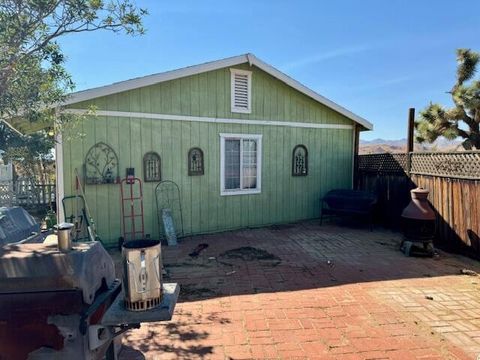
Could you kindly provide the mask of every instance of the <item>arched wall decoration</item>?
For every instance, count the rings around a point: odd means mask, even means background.
[[[108,145],[102,142],[99,142],[92,146],[87,153],[85,159],[85,183],[90,185],[95,184],[105,184],[116,183],[119,177],[118,166],[118,158],[114,150]]]
[[[152,151],[145,154],[143,160],[143,173],[145,182],[150,182],[161,181],[161,159],[158,153]]]
[[[296,145],[293,150],[292,157],[292,176],[308,176],[308,153],[307,148],[303,145]]]
[[[200,148],[196,147],[189,149],[188,156],[188,175],[191,176],[204,175],[204,156],[203,152]]]

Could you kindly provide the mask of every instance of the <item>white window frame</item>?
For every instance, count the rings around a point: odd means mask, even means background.
[[[236,69],[230,68],[231,76],[231,113],[246,113],[251,114],[251,99],[252,85],[251,87],[252,81],[252,71]],[[247,75],[247,89],[248,107],[247,109],[235,107],[235,74]]]
[[[236,195],[257,194],[261,193],[261,181],[262,159],[262,134],[238,134],[220,133],[220,186],[220,196]],[[243,178],[242,174],[243,170],[243,158],[242,153],[243,141],[240,141],[240,189],[225,189],[225,140],[242,140],[244,139],[255,140],[257,143],[257,187],[254,189],[242,189],[242,184]]]

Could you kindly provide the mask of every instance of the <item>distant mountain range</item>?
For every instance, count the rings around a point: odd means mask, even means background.
[[[360,140],[359,149],[359,154],[386,153],[401,153],[406,151],[407,145],[407,139],[389,140],[379,138],[371,140]],[[414,151],[454,151],[463,150],[460,140],[450,140],[443,138],[439,138],[432,144],[414,144]]]

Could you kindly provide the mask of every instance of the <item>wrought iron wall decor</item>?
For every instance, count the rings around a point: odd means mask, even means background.
[[[118,165],[118,158],[114,150],[108,145],[102,142],[99,142],[91,147],[87,153],[85,159],[85,180],[86,184],[107,184],[116,183],[119,178]]]
[[[149,152],[144,155],[143,161],[144,179],[145,182],[153,182],[161,180],[161,159],[159,155],[155,152]]]
[[[303,145],[296,145],[293,150],[292,157],[292,176],[308,176],[308,153],[307,148]]]
[[[195,148],[191,148],[188,153],[188,176],[204,175],[204,157],[203,152],[200,148],[196,147]]]

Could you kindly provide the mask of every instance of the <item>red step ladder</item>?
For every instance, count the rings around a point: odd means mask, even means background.
[[[120,184],[121,192],[122,225],[122,229],[124,241],[135,240],[140,240],[144,239],[144,221],[143,200],[142,183],[140,179],[135,177],[128,177],[121,180]],[[127,227],[128,223],[130,227]]]

